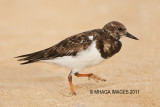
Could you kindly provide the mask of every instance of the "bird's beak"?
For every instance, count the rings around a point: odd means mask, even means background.
[[[133,38],[131,39],[140,40],[131,34],[127,32],[126,35],[126,37]]]

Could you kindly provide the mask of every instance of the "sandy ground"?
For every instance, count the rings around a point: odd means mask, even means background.
[[[72,107],[86,107],[90,106],[95,107],[99,106],[104,107],[104,106],[113,107],[151,107],[153,106],[160,107],[160,32],[159,28],[160,20],[160,2],[157,0],[140,0],[121,0],[117,1],[109,0],[67,0],[14,0],[0,0],[0,54],[1,52],[0,61],[0,107],[65,107],[63,106]],[[141,40],[137,41],[126,38],[122,38],[123,45],[121,51],[113,57],[109,59],[105,62],[97,66],[86,69],[80,73],[94,73],[106,79],[108,82],[96,82],[93,80],[89,80],[86,78],[81,78],[73,77],[73,83],[78,96],[70,96],[70,88],[67,79],[70,70],[59,66],[42,63],[37,63],[21,66],[19,64],[13,57],[23,54],[37,51],[51,46],[63,39],[74,34],[80,33],[80,32],[97,28],[102,28],[107,23],[112,20],[116,20],[121,22],[127,26],[129,32],[133,34]],[[90,90],[139,90],[139,94],[90,94]]]

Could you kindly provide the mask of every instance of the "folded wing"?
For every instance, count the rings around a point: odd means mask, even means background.
[[[26,64],[36,62],[42,60],[46,60],[53,59],[58,57],[69,56],[74,56],[80,51],[87,49],[88,47],[92,42],[93,41],[89,39],[89,35],[90,36],[93,34],[90,32],[83,32],[85,33],[81,33],[70,37],[65,39],[65,40],[62,41],[51,47],[40,51],[29,54],[23,55],[16,57],[17,58],[21,58],[17,61],[26,61],[20,64]]]

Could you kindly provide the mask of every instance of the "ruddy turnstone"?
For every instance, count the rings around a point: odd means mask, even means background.
[[[103,79],[96,75],[92,73],[88,74],[79,74],[79,71],[83,70],[84,68],[96,65],[101,63],[106,59],[112,56],[120,51],[122,44],[120,40],[121,37],[125,36],[133,39],[138,40],[137,38],[129,33],[128,33],[126,28],[123,24],[116,21],[113,21],[108,23],[101,29],[96,29],[80,33],[67,38],[49,48],[36,52],[30,54],[22,55],[15,58],[22,58],[17,61],[27,61],[23,63],[20,64],[27,64],[40,61],[43,62],[51,63],[66,67],[71,69],[71,71],[69,75],[68,74],[68,79],[70,86],[72,95],[76,95],[72,83],[72,76],[73,74],[78,77],[86,77],[91,78],[97,81],[99,80],[101,81],[105,81],[107,80]]]

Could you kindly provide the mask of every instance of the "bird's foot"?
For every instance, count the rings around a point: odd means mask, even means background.
[[[69,93],[73,96],[75,96],[77,94],[74,92]]]
[[[90,81],[90,77],[91,78],[97,82],[98,82],[98,80],[102,81],[106,81],[107,80],[103,79],[96,75],[92,73],[90,74],[89,74],[88,78]]]

